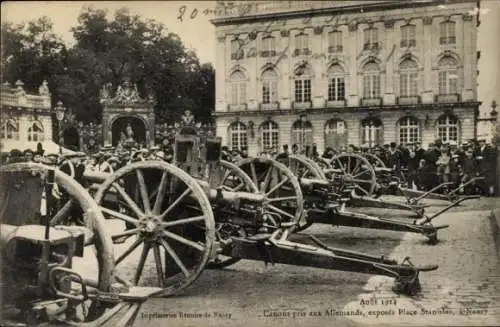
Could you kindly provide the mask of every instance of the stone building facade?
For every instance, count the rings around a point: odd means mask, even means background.
[[[216,114],[217,135],[222,137],[223,143],[232,148],[248,147],[250,156],[285,145],[298,144],[301,148],[315,143],[320,151],[329,146],[337,148],[348,144],[367,145],[421,141],[425,145],[438,138],[462,142],[475,136],[475,120],[479,104],[477,100],[477,53],[476,46],[477,28],[476,1],[443,2],[431,0],[414,2],[392,1],[286,1],[218,2],[213,23],[216,28]]]
[[[1,85],[0,116],[0,151],[9,151],[13,149],[23,150],[27,148],[36,148],[37,142],[46,143],[52,141],[52,118],[53,112],[51,108],[51,95],[45,80],[39,88],[39,94],[27,94],[23,88],[23,82],[17,81],[14,88],[7,83]]]

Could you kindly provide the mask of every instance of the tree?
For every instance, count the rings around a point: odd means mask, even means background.
[[[2,76],[4,80],[13,83],[18,79],[23,81],[25,89],[30,92],[36,92],[44,80],[47,80],[53,94],[57,97],[57,89],[56,87],[59,76],[65,74],[65,65],[67,54],[66,48],[61,39],[52,32],[52,23],[49,18],[44,16],[27,24],[16,25],[6,22],[2,24]]]
[[[52,32],[52,23],[48,18],[44,17],[24,25],[2,24],[2,59],[1,66],[3,79],[12,83],[19,79],[25,83],[25,88],[31,92],[35,91],[44,79],[48,81],[54,103],[62,99],[66,107],[71,108],[79,120],[88,121],[100,120],[102,107],[99,101],[100,90],[105,83],[112,83],[115,88],[126,78],[137,84],[142,97],[151,92],[157,99],[155,110],[158,120],[178,117],[184,109],[189,109],[200,119],[208,119],[214,107],[214,71],[211,65],[201,65],[195,53],[186,49],[178,35],[168,32],[164,25],[153,20],[143,19],[137,15],[131,15],[127,9],[118,9],[111,20],[107,18],[107,11],[85,6],[72,30],[76,43],[72,48],[67,49],[59,37]]]

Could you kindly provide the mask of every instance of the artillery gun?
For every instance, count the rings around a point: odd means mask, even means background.
[[[462,198],[458,193],[468,185],[475,183],[485,178],[482,177],[476,177],[457,187],[451,190],[447,189],[453,184],[449,182],[444,182],[427,191],[417,190],[405,186],[406,180],[405,169],[401,169],[399,174],[391,168],[387,167],[383,161],[376,155],[371,153],[345,153],[334,156],[330,161],[322,158],[316,162],[316,170],[319,166],[324,172],[324,174],[329,180],[337,175],[343,184],[356,186],[351,203],[356,206],[360,206],[395,209],[413,211],[421,218],[424,214],[424,210],[425,206],[420,201],[424,199],[429,199],[446,201],[452,203],[462,199],[459,203],[471,197]],[[405,203],[381,200],[379,197],[384,194],[400,195],[405,197]]]
[[[61,171],[45,165],[33,163],[15,163],[0,167],[0,212],[2,276],[2,321],[7,326],[37,325],[46,322],[62,323],[72,325],[77,324],[85,326],[125,326],[139,310],[140,306],[148,296],[160,290],[156,288],[135,288],[113,277],[114,271],[113,246],[109,235],[105,231],[105,220],[95,201],[79,183]],[[73,206],[80,211],[82,220],[80,225],[69,221],[67,213],[63,210],[55,210],[53,194],[54,185],[58,185],[58,189],[67,193]],[[93,269],[87,269],[89,262]]]
[[[124,221],[121,231],[111,236],[115,243],[120,243],[124,237],[128,238],[115,263],[119,267],[134,250],[142,245],[142,250],[138,259],[131,258],[136,269],[132,283],[139,284],[151,248],[155,254],[151,264],[156,267],[156,285],[163,289],[162,296],[177,294],[194,281],[204,268],[226,266],[242,259],[352,271],[396,277],[396,292],[413,294],[419,290],[418,275],[420,271],[435,270],[437,266],[416,267],[405,261],[401,263],[381,257],[368,255],[339,249],[332,249],[315,239],[316,247],[287,240],[303,219],[303,195],[298,179],[287,167],[273,160],[265,164],[270,168],[260,181],[261,168],[252,165],[246,170],[221,160],[221,139],[209,137],[203,138],[193,133],[180,132],[176,137],[173,164],[157,161],[136,162],[122,168],[110,175],[91,173],[85,173],[85,179],[100,184],[94,197],[106,217]],[[116,203],[123,203],[121,210]]]
[[[178,294],[195,281],[205,268],[226,266],[242,259],[306,266],[388,276],[395,278],[394,292],[415,295],[420,289],[419,272],[437,270],[437,265],[415,266],[407,258],[400,262],[387,258],[329,247],[313,237],[314,246],[293,242],[288,239],[303,219],[303,196],[298,179],[283,164],[273,161],[271,170],[259,188],[253,181],[259,172],[250,168],[250,176],[237,166],[220,161],[221,149],[220,139],[182,132],[176,137],[173,164],[160,161],[140,161],[129,164],[110,174],[87,171],[75,178],[89,185],[87,189],[59,170],[39,164],[25,163],[4,166],[0,169],[3,187],[1,212],[3,268],[9,273],[12,293],[20,296],[10,303],[20,311],[23,318],[31,317],[28,323],[58,319],[68,324],[121,326],[133,319],[141,303],[151,296],[165,296]],[[52,198],[52,183],[64,194],[57,199]],[[76,260],[83,250],[83,259]],[[87,262],[88,254],[95,257]],[[54,181],[48,178],[54,172]],[[44,210],[37,209],[41,202]]]
[[[478,197],[474,196],[461,198],[429,217],[426,216],[412,222],[376,217],[346,210],[347,205],[356,206],[361,199],[355,194],[355,185],[346,185],[344,175],[337,176],[333,175],[330,180],[326,176],[325,171],[314,161],[304,156],[291,155],[280,161],[290,168],[299,179],[304,199],[305,214],[298,229],[304,230],[313,224],[317,223],[355,227],[379,229],[418,233],[428,238],[431,244],[436,244],[438,230],[449,227],[447,225],[435,226],[430,222],[441,214],[465,200]],[[239,165],[246,171],[249,162],[255,159],[248,159]],[[392,208],[400,208],[398,203],[391,202]],[[258,159],[262,162],[270,159]]]

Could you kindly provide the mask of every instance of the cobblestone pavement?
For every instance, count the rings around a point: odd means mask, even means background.
[[[493,203],[490,198],[472,201],[438,218],[440,224],[450,224],[450,228],[440,231],[440,243],[433,246],[422,245],[419,235],[407,233],[391,255],[397,257],[409,254],[416,263],[434,262],[439,264],[439,270],[422,275],[422,294],[415,298],[397,297],[387,291],[393,280],[383,277],[375,276],[370,279],[357,299],[347,304],[343,310],[361,310],[364,315],[352,316],[352,320],[363,323],[389,325],[409,325],[476,326],[481,325],[500,326],[500,261],[497,253],[489,220],[490,210],[477,210],[475,209],[487,208]],[[368,311],[379,312],[378,316],[370,316]],[[427,211],[436,211],[436,206]]]
[[[205,270],[198,280],[180,296],[161,299],[149,299],[142,307],[135,322],[134,326],[237,326],[361,326],[366,324],[397,325],[500,325],[500,263],[496,254],[488,215],[495,202],[491,199],[480,199],[465,203],[436,219],[436,224],[450,224],[449,228],[440,231],[438,244],[433,246],[426,244],[422,235],[408,233],[315,225],[304,232],[314,235],[330,246],[385,256],[400,260],[409,255],[414,264],[439,264],[439,270],[421,274],[422,294],[414,298],[396,296],[391,291],[392,279],[358,273],[283,265],[266,266],[261,262],[243,260],[225,270]],[[411,213],[394,210],[356,208],[355,210],[390,218],[412,217]],[[441,209],[444,204],[439,201],[426,201],[433,206],[426,209],[428,215]],[[294,235],[294,241],[308,242],[303,235]],[[359,309],[362,314],[358,316],[349,316],[345,314]],[[133,258],[129,275],[133,275]],[[422,314],[422,309],[428,310],[430,314]],[[369,315],[369,311],[375,311],[375,316]],[[418,314],[409,316],[415,309]],[[361,305],[361,300],[366,301],[366,305]]]

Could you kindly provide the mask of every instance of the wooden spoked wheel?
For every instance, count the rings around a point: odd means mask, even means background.
[[[75,168],[73,162],[69,159],[64,159],[63,161],[58,164],[58,167],[61,171],[74,178],[75,176]]]
[[[82,277],[88,294],[94,294],[99,291],[108,292],[114,281],[113,276],[114,264],[112,240],[105,228],[105,220],[96,203],[86,190],[70,176],[52,167],[35,163],[17,163],[0,167],[0,185],[4,188],[1,193],[0,223],[17,226],[40,224],[43,223],[35,218],[41,204],[43,185],[42,181],[50,170],[54,170],[54,182],[60,190],[67,194],[66,202],[61,205],[47,208],[47,212],[51,226],[63,229],[70,225],[72,230],[79,229],[79,222],[83,223],[81,230],[85,233],[85,239],[83,257],[73,257],[72,264],[72,270],[78,273]],[[100,318],[110,306],[101,302],[94,296],[82,301],[69,300],[50,305],[46,312],[57,312],[51,317],[71,325],[77,322],[90,324]],[[53,279],[59,282],[68,277],[67,273],[56,269],[51,274]],[[74,286],[72,294],[76,296],[83,295],[82,288]],[[85,219],[78,219],[74,216],[77,211]],[[23,193],[24,199],[20,201],[19,191]],[[17,272],[18,276],[24,272]]]
[[[240,191],[254,193],[260,193],[257,187],[253,182],[251,178],[241,169],[236,165],[230,162],[222,160],[220,163],[223,170],[223,175],[221,185],[231,191],[237,192]],[[216,223],[216,241],[227,241],[231,236],[246,237],[246,231],[239,226],[225,224],[223,223]],[[214,260],[207,265],[207,268],[214,269],[222,269],[234,264],[242,259],[239,258],[229,257],[218,254]]]
[[[303,197],[300,185],[297,178],[290,169],[275,160],[263,157],[258,157],[254,158],[248,158],[236,163],[251,179],[257,186],[260,193],[265,195],[266,199],[263,209],[268,212],[280,215],[282,222],[293,222],[299,224],[303,213]]]
[[[295,175],[299,179],[303,178],[316,179],[327,179],[322,169],[315,161],[304,156],[298,155],[291,155],[287,158],[279,159],[278,161],[283,164],[287,166]]]
[[[114,171],[114,170],[110,162],[106,161],[103,162],[103,163],[99,165],[99,170],[100,172],[113,173]]]
[[[227,161],[221,160],[220,164],[223,170],[223,177],[221,183],[221,185],[231,191],[236,192],[241,191],[245,192],[258,193],[259,191],[258,187],[246,173],[240,168],[235,164]]]
[[[337,175],[340,175],[341,182],[340,191],[347,186],[354,186],[356,194],[363,196],[371,196],[376,188],[376,174],[370,162],[364,157],[358,154],[350,153],[343,153],[333,157],[332,162],[333,169]],[[334,177],[338,180],[337,176]]]
[[[129,277],[133,285],[157,286],[164,290],[156,295],[166,296],[178,293],[196,280],[208,262],[215,242],[215,223],[210,203],[205,193],[196,180],[180,169],[170,164],[159,161],[139,161],[123,167],[111,175],[99,188],[95,198],[110,226],[116,257],[115,266],[121,276]],[[105,200],[107,193],[113,193],[118,197],[118,202],[127,204],[119,210],[117,204]]]
[[[375,170],[378,168],[386,168],[386,166],[382,159],[375,155],[370,153],[364,153],[363,156],[367,158],[370,163]]]
[[[315,161],[323,170],[332,169],[331,161],[322,157],[317,158],[317,161]]]

